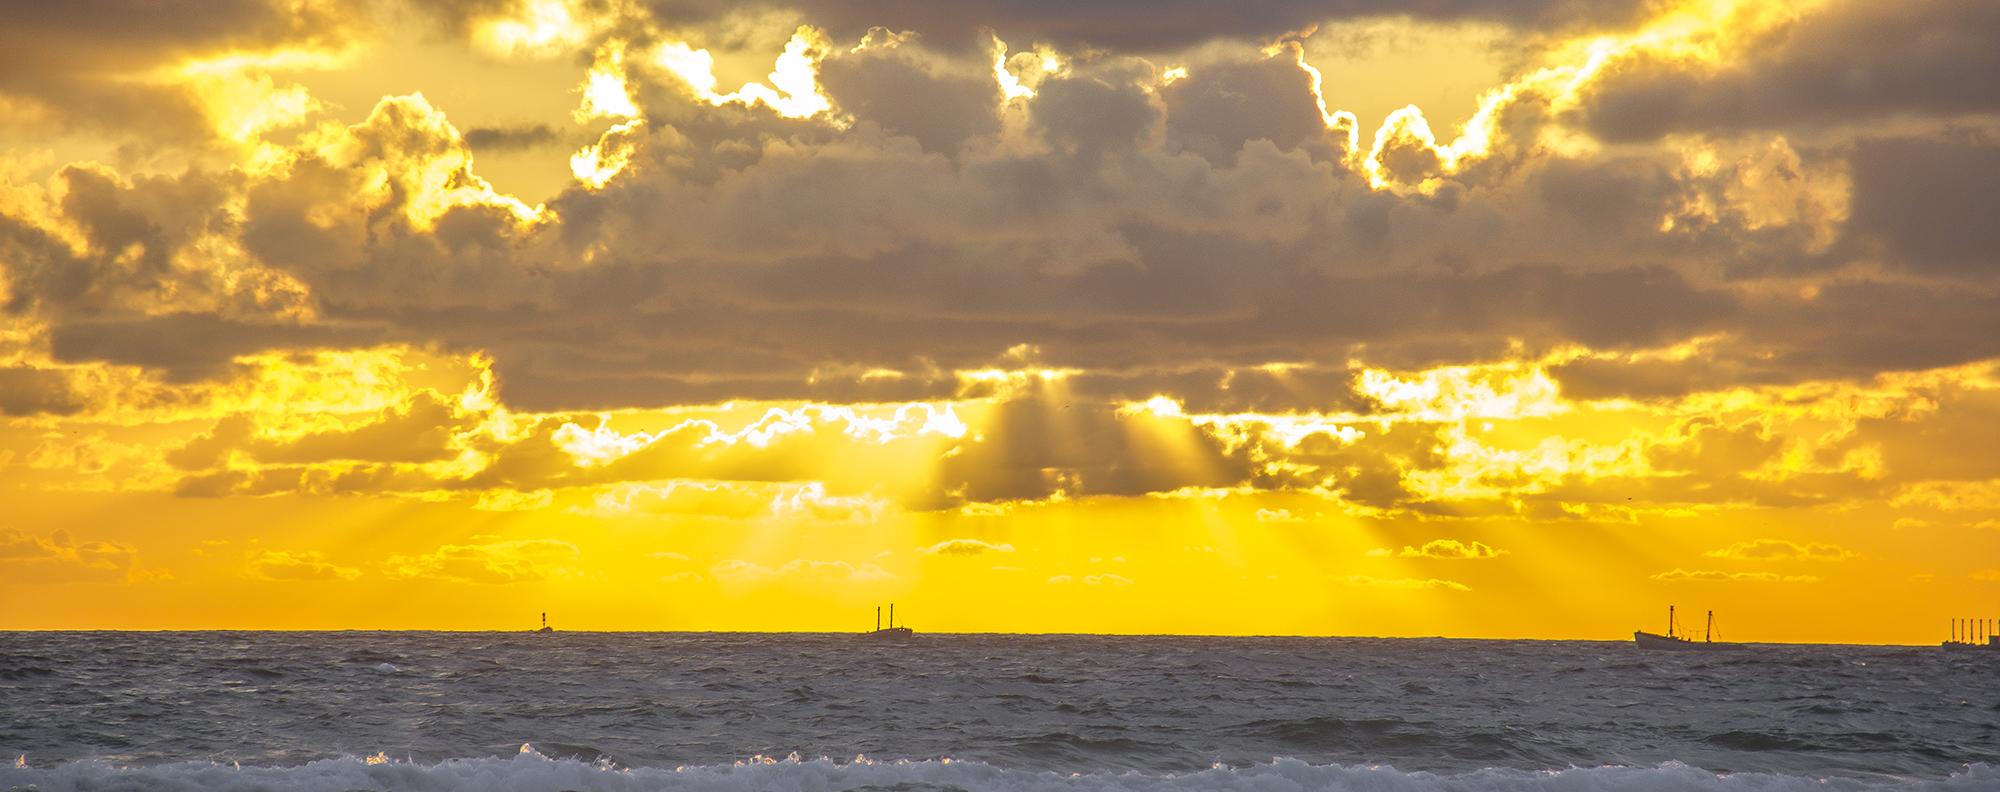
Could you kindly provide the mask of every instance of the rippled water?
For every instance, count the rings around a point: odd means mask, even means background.
[[[1625,643],[1423,640],[927,635],[890,645],[844,635],[305,633],[0,633],[0,750],[27,766],[0,770],[0,788],[30,784],[44,790],[124,785],[138,789],[979,788],[1434,788],[1531,788],[1575,782],[1587,788],[1746,783],[1765,789],[1832,777],[1839,784],[1933,784],[1951,788],[2000,790],[2000,653],[1858,647],[1756,647],[1728,653],[1645,653]],[[800,761],[736,766],[741,759],[796,754]]]

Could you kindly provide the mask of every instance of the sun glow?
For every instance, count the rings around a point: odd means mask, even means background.
[[[1036,87],[1049,76],[1061,74],[1067,68],[1064,58],[1052,49],[1040,45],[1031,51],[1009,55],[1007,44],[995,35],[989,39],[994,78],[1001,91],[1003,103],[1032,99],[1037,95]]]
[[[785,118],[805,119],[828,113],[832,108],[832,101],[821,92],[818,82],[818,64],[828,53],[830,45],[821,29],[802,25],[789,39],[768,77],[769,83],[748,83],[729,93],[718,93],[718,80],[714,73],[714,57],[705,49],[696,49],[684,42],[664,42],[654,53],[653,62],[680,80],[699,99],[715,106],[734,104],[746,107],[765,106]]]

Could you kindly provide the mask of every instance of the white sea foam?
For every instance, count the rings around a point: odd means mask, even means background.
[[[465,759],[429,764],[348,758],[323,760],[293,767],[241,767],[207,762],[124,768],[96,762],[77,762],[49,768],[27,767],[0,768],[0,789],[60,792],[113,789],[140,792],[352,792],[356,790],[392,790],[412,792],[635,792],[654,790],[758,790],[778,792],[957,789],[972,792],[1137,792],[1141,790],[1202,790],[1272,792],[1315,790],[1364,790],[1372,792],[1688,792],[1747,790],[1766,792],[1891,789],[1942,792],[1989,792],[2000,788],[2000,768],[1975,763],[1944,779],[1899,781],[1811,777],[1764,773],[1718,774],[1674,763],[1648,768],[1608,767],[1539,772],[1497,768],[1452,774],[1401,771],[1385,766],[1316,765],[1288,759],[1243,768],[1217,768],[1185,774],[1074,774],[1006,769],[979,762],[940,760],[913,762],[754,759],[729,765],[670,768],[621,768],[545,757],[527,751],[514,757]]]

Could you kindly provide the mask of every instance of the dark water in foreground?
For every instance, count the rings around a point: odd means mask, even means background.
[[[2000,653],[1861,647],[1756,647],[1725,653],[1644,653],[1625,643],[1422,640],[925,635],[905,644],[880,644],[845,635],[306,633],[0,633],[0,752],[26,766],[0,769],[0,788],[77,789],[1637,789],[1818,789],[1868,786],[2000,790]]]

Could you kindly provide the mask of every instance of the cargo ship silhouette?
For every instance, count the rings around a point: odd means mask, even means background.
[[[1952,639],[1941,642],[1941,647],[1949,649],[1983,649],[2000,650],[2000,620],[1988,619],[1951,619]]]
[[[1669,624],[1667,633],[1663,635],[1636,630],[1633,634],[1635,644],[1639,649],[1660,650],[1706,650],[1730,648],[1738,648],[1739,645],[1714,641],[1715,634],[1713,610],[1708,611],[1703,640],[1698,642],[1678,634],[1674,606],[1669,605]]]

